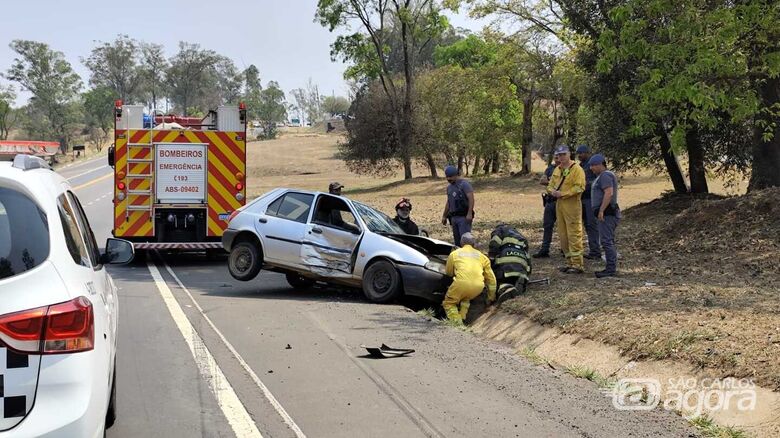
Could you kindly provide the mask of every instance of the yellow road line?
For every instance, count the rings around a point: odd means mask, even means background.
[[[111,173],[98,178],[86,183],[72,188],[73,191],[79,190],[90,186],[99,182],[113,177],[113,173]]]

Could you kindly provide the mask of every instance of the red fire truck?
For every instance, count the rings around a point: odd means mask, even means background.
[[[113,236],[133,241],[136,249],[218,250],[230,214],[245,205],[246,155],[246,109],[244,105],[222,106],[212,111],[204,118],[145,115],[143,105],[126,105],[118,100],[115,104],[115,143],[109,150],[109,163],[114,169],[114,219]]]

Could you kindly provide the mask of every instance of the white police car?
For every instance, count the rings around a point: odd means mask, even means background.
[[[13,163],[0,161],[0,437],[100,437],[115,419],[115,364],[118,299],[115,286],[103,265],[130,262],[133,257],[133,245],[126,241],[109,239],[105,253],[101,254],[81,205],[65,180],[51,170],[43,160],[28,156],[17,156]]]

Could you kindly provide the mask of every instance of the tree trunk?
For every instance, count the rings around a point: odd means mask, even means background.
[[[581,103],[579,98],[575,96],[568,98],[565,104],[566,108],[566,114],[568,126],[567,133],[567,140],[570,145],[573,145],[577,143],[578,121],[577,117]]]
[[[457,167],[460,174],[463,174],[465,158],[465,148],[458,148]]]
[[[474,161],[472,171],[472,175],[477,175],[479,170],[481,159],[482,158],[478,155],[476,155]]]
[[[435,160],[433,156],[430,152],[426,152],[426,161],[429,167],[431,174],[432,178],[436,178],[438,177],[437,168]]]
[[[704,150],[697,128],[690,128],[686,134],[686,143],[688,151],[689,167],[689,175],[691,186],[690,193],[709,193],[706,175],[706,170],[704,164]]]
[[[748,188],[748,192],[766,188],[780,186],[780,117],[770,115],[763,112],[758,116],[758,121],[766,122],[766,126],[774,126],[773,135],[768,141],[764,141],[764,133],[763,123],[756,123],[754,129],[753,151],[752,174]],[[759,86],[759,93],[762,108],[770,108],[780,103],[780,77],[763,81]]]
[[[523,174],[529,174],[531,171],[531,144],[533,140],[533,123],[532,118],[533,112],[534,100],[531,92],[523,100],[524,107],[523,112],[522,137],[522,167],[520,173]]]
[[[490,169],[492,166],[493,159],[492,158],[488,158],[486,157],[484,165],[482,167],[483,172],[485,175],[489,175]]]
[[[688,193],[689,189],[687,185],[677,157],[672,150],[671,142],[665,129],[659,128],[658,133],[661,152],[666,168],[676,193]]]
[[[499,172],[500,170],[500,163],[501,165],[500,155],[497,151],[493,156],[492,163],[491,172],[495,174]]]

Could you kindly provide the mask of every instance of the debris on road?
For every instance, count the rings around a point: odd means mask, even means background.
[[[392,348],[384,344],[379,347],[372,347],[361,345],[361,348],[365,348],[369,353],[368,357],[378,359],[398,357],[407,356],[416,351],[413,349],[404,349]]]
[[[292,348],[290,344],[286,344],[288,345],[284,348],[287,350],[291,350]]]

